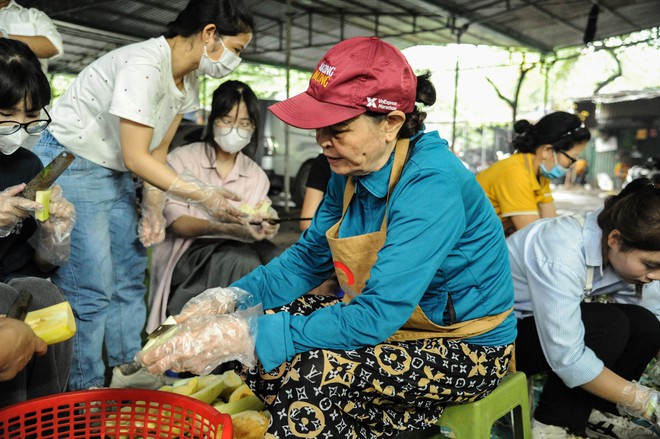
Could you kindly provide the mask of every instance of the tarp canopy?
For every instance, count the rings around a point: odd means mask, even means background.
[[[247,61],[282,66],[286,65],[287,47],[287,17],[290,17],[290,66],[310,71],[328,48],[345,38],[361,35],[377,35],[402,49],[413,45],[424,44],[440,45],[457,42],[475,44],[522,48],[549,53],[558,48],[582,45],[590,13],[595,27],[594,39],[598,40],[660,25],[660,8],[657,0],[414,0],[284,0],[246,0],[256,17],[257,27],[253,41],[243,55]],[[64,39],[66,54],[50,63],[50,71],[76,73],[104,53],[122,45],[160,35],[166,26],[186,4],[186,0],[18,0],[21,5],[41,9],[55,21]]]

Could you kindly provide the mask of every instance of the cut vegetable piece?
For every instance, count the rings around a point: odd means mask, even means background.
[[[35,219],[36,219],[42,222],[48,220],[49,216],[49,210],[51,191],[49,188],[48,190],[36,191],[35,200],[38,204],[39,202],[42,206],[42,210],[35,210]]]
[[[265,405],[256,395],[252,394],[248,396],[231,402],[225,403],[217,403],[212,406],[220,412],[228,414],[232,416],[245,411],[258,410],[265,410]]]
[[[247,384],[243,384],[236,389],[235,389],[229,397],[227,402],[231,402],[239,400],[248,396],[253,395],[253,393]]]
[[[59,343],[72,337],[76,331],[76,325],[72,310],[68,302],[61,302],[61,303],[37,310],[29,312],[25,319],[25,323],[31,327],[37,336],[43,340],[49,345]]]
[[[196,392],[198,388],[198,377],[193,377],[185,384],[177,386],[175,382],[174,387],[171,392],[183,395],[189,396]]]
[[[237,388],[244,384],[242,379],[236,372],[232,370],[228,370],[222,374],[223,378],[224,378],[225,388],[221,391],[220,396],[224,398],[228,398]]]
[[[176,321],[172,316],[169,316],[163,323],[160,327],[156,329],[153,333],[148,336],[148,339],[141,351],[145,351],[151,348],[151,347],[158,346],[164,343],[168,340],[177,332],[178,328]],[[160,333],[157,335],[153,335],[157,332]]]
[[[265,437],[269,422],[269,416],[267,412],[251,411],[245,411],[233,416],[232,415],[232,420],[234,435],[234,439],[262,439]]]
[[[223,375],[209,375],[204,377],[199,378],[198,388],[196,392],[190,395],[191,397],[209,404],[216,400],[225,386]]]

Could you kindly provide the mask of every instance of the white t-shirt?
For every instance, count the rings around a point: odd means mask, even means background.
[[[199,83],[194,71],[184,77],[184,90],[178,90],[173,78],[171,63],[171,49],[163,36],[117,49],[104,55],[85,68],[56,103],[51,113],[53,121],[48,129],[59,142],[73,153],[104,167],[127,172],[122,156],[119,134],[119,117],[150,127],[154,130],[149,150],[153,150],[159,145],[177,114],[182,114],[199,109]]]
[[[49,59],[53,59],[62,55],[63,51],[63,44],[61,36],[56,27],[49,17],[43,12],[35,8],[26,8],[11,0],[6,7],[0,9],[0,29],[7,31],[9,35],[28,36],[42,36],[48,38],[58,51],[58,54]],[[45,74],[48,69],[48,59],[39,59]]]

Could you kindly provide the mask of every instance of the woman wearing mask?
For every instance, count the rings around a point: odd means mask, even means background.
[[[564,112],[555,112],[545,116],[534,125],[525,120],[516,121],[514,129],[517,134],[513,141],[514,154],[510,157],[494,164],[477,175],[477,180],[483,188],[501,220],[506,236],[541,218],[556,217],[556,212],[550,188],[550,180],[564,176],[568,168],[575,163],[590,139],[590,133],[577,116]]]
[[[48,219],[40,222],[34,218],[34,211],[43,208],[41,204],[22,196],[25,184],[44,168],[37,155],[21,146],[29,135],[45,130],[51,120],[44,108],[50,102],[51,92],[47,79],[36,56],[25,43],[0,37],[0,348],[0,407],[38,397],[64,392],[71,362],[72,341],[68,340],[48,347],[23,321],[4,317],[21,290],[26,290],[32,294],[31,310],[47,307],[65,300],[58,288],[47,280],[60,265],[64,264],[69,254],[70,244],[69,235],[75,221],[75,209],[65,198],[57,186],[53,186]]]
[[[242,202],[232,202],[236,208],[241,204],[259,209],[263,207],[262,214],[240,224],[221,223],[211,219],[200,209],[175,199],[167,199],[164,211],[168,229],[164,242],[154,247],[151,264],[151,293],[149,297],[150,312],[146,332],[151,332],[169,315],[177,314],[188,300],[210,287],[226,287],[259,266],[269,261],[279,254],[275,245],[267,240],[276,234],[279,226],[269,224],[267,219],[277,217],[267,196],[270,185],[268,177],[258,164],[241,152],[252,140],[258,138],[259,114],[258,99],[248,85],[238,81],[228,81],[218,86],[213,95],[212,108],[208,119],[205,138],[199,142],[177,148],[168,155],[168,164],[176,173],[191,175],[203,183],[213,186],[221,186],[241,196]]]
[[[198,373],[213,369],[217,364],[236,359],[259,367],[244,370],[246,382],[264,401],[272,415],[266,438],[393,438],[404,430],[423,430],[440,417],[446,404],[477,400],[492,392],[508,369],[517,327],[512,311],[513,295],[506,245],[497,216],[473,176],[451,152],[437,133],[424,131],[425,113],[414,104],[433,105],[436,95],[428,74],[416,76],[400,50],[376,37],[354,37],[336,44],[317,65],[306,92],[269,107],[274,114],[292,126],[316,130],[316,138],[333,171],[323,200],[307,230],[297,242],[268,264],[260,266],[228,288],[210,289],[188,302],[177,319],[176,332],[167,340],[137,355],[152,371],[187,370]],[[340,302],[337,297],[305,294],[335,273],[345,296]],[[262,306],[268,313],[254,316]]]
[[[588,213],[584,216],[564,216],[535,222],[507,239],[515,292],[515,309],[518,319],[518,335],[516,341],[516,367],[528,375],[549,372],[535,412],[532,433],[533,438],[570,438],[572,434],[597,438],[646,438],[657,437],[654,433],[618,415],[615,405],[621,410],[656,423],[660,420],[659,393],[636,382],[660,348],[660,254],[660,191],[648,178],[635,181],[618,195],[607,200],[602,210]]]
[[[235,0],[190,0],[187,6],[168,27],[163,36],[117,49],[96,60],[81,72],[52,110],[54,121],[33,149],[45,163],[65,149],[79,157],[58,180],[76,207],[79,219],[72,233],[72,258],[52,279],[60,287],[74,308],[78,327],[74,342],[74,361],[68,389],[75,390],[104,385],[103,343],[110,366],[124,365],[122,375],[137,371],[132,359],[141,346],[140,336],[146,317],[144,300],[146,259],[144,247],[162,241],[164,234],[162,211],[163,193],[199,206],[217,221],[240,221],[240,213],[227,204],[227,200],[239,197],[221,188],[212,188],[185,176],[178,175],[165,164],[168,148],[184,113],[198,109],[199,89],[196,73],[204,73],[214,77],[224,76],[236,68],[240,61],[239,54],[251,42],[254,26],[253,17],[243,5]],[[144,180],[142,215],[139,239],[135,190],[132,173]],[[155,377],[144,376],[144,386],[159,386]]]

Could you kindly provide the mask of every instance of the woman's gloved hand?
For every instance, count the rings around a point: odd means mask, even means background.
[[[239,210],[230,205],[229,200],[241,201],[241,197],[234,193],[221,187],[212,186],[204,183],[187,174],[183,174],[178,176],[172,183],[167,192],[167,194],[173,198],[184,202],[188,204],[200,207],[208,213],[212,219],[220,222],[239,223],[246,215]]]
[[[624,388],[622,395],[624,402],[617,404],[617,408],[621,413],[644,419],[656,425],[660,425],[660,393],[635,381],[630,381]]]
[[[51,190],[49,213],[49,217],[45,222],[37,221],[37,231],[29,240],[30,245],[34,248],[41,258],[52,265],[61,266],[68,260],[70,252],[70,236],[76,220],[76,213],[74,205],[64,198],[61,188],[57,185],[52,185]]]
[[[262,228],[266,236],[266,239],[272,239],[278,232],[280,227],[280,223],[272,223],[267,220],[274,219],[280,219],[276,210],[270,207],[268,215],[264,220],[262,224]]]
[[[0,238],[8,236],[16,225],[28,216],[32,212],[43,208],[41,204],[31,200],[17,196],[25,188],[25,184],[18,185],[9,187],[0,193]]]
[[[166,222],[163,214],[163,210],[165,202],[165,196],[164,192],[148,183],[144,181],[142,192],[142,214],[138,228],[140,240],[145,247],[149,247],[163,241],[165,237],[165,228]]]
[[[229,314],[210,316],[192,317],[177,325],[172,335],[163,342],[152,346],[138,353],[135,359],[144,365],[150,373],[161,374],[168,370],[180,372],[187,371],[199,375],[209,374],[219,365],[231,361],[237,360],[250,368],[256,364],[254,341],[256,334],[256,316],[261,313],[261,306]]]
[[[254,299],[252,295],[246,291],[235,287],[228,287],[226,288],[218,287],[208,289],[194,297],[185,304],[179,314],[174,317],[177,323],[181,323],[192,317],[202,317],[219,315],[231,313],[235,311],[238,305],[250,306],[253,305]]]
[[[242,219],[240,224],[229,223],[224,223],[212,221],[207,225],[204,231],[204,235],[220,238],[232,239],[238,241],[249,243],[263,240],[266,236],[260,225],[251,224]]]

